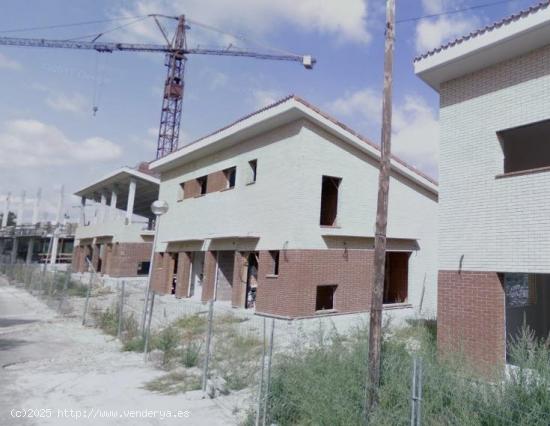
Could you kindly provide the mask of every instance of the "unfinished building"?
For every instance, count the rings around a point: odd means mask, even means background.
[[[195,298],[204,301],[214,299],[241,308],[253,308],[259,313],[285,318],[305,317],[324,314],[363,312],[369,309],[370,303],[379,158],[379,148],[298,97],[288,97],[151,163],[151,169],[161,174],[159,198],[169,203],[169,211],[160,218],[153,274],[153,288],[156,293]],[[433,181],[394,157],[392,164],[388,233],[387,278],[384,293],[385,308],[402,315],[435,314],[437,186]]]
[[[24,191],[19,199],[16,214],[11,209],[11,194],[6,195],[0,228],[0,261],[7,263],[46,263],[53,268],[62,269],[71,263],[76,225],[67,221],[62,213],[63,203],[63,188],[60,189],[56,218],[52,221],[40,220],[41,189],[39,189],[33,202],[32,219],[25,218],[26,196]],[[13,222],[8,219],[12,216]]]
[[[509,355],[510,344],[524,322],[534,331],[537,337],[546,338],[550,331],[550,214],[548,200],[550,189],[550,37],[550,5],[545,2],[482,29],[425,54],[414,61],[417,75],[440,94],[440,183],[438,317],[438,344],[442,351],[463,351],[475,364],[488,366],[503,365]]]
[[[96,181],[76,192],[75,195],[81,198],[82,212],[75,236],[75,246],[72,262],[73,272],[82,274],[89,271],[90,263],[94,272],[106,279],[131,279],[138,281],[146,279],[149,270],[154,232],[154,217],[150,209],[151,203],[158,198],[159,180],[148,169],[146,164],[142,164],[137,168],[124,167]],[[85,217],[86,201],[93,201],[94,211],[92,217]]]

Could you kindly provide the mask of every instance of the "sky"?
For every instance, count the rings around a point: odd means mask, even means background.
[[[61,0],[39,1],[3,0],[0,18],[0,36],[64,39],[88,36],[87,41],[103,31],[102,41],[163,43],[162,35],[151,18],[138,18],[153,12],[172,16],[184,14],[191,20],[220,29],[222,33],[191,24],[188,33],[188,47],[227,47],[231,44],[264,52],[269,48],[293,53],[313,55],[317,60],[315,68],[308,72],[299,63],[239,58],[190,55],[186,64],[184,97],[180,136],[180,146],[290,94],[299,95],[378,144],[379,140],[383,75],[385,0],[103,0],[85,1]],[[70,194],[118,168],[152,160],[155,155],[165,70],[163,54],[123,52],[108,54],[93,51],[0,46],[0,205],[8,191],[12,193],[12,210],[16,211],[22,191],[26,191],[25,219],[29,219],[37,189],[42,188],[41,220],[52,219],[56,210],[58,193],[63,185],[66,194],[63,213],[78,219],[78,199]],[[438,136],[438,95],[413,74],[413,60],[416,55],[538,2],[534,0],[511,0],[502,4],[418,20],[409,19],[496,2],[492,0],[396,0],[396,31],[392,152],[437,180]],[[32,28],[77,23],[68,27],[45,29]],[[169,31],[173,24],[166,20],[162,23]],[[80,23],[106,20],[111,21],[88,24]]]

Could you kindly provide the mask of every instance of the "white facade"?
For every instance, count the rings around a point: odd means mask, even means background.
[[[159,198],[170,205],[168,213],[161,217],[156,251],[165,251],[171,244],[183,249],[198,250],[244,250],[311,250],[373,247],[378,181],[378,151],[335,123],[291,98],[269,112],[269,116],[248,118],[254,121],[249,129],[246,122],[237,124],[248,131],[261,127],[261,133],[226,144],[224,138],[231,138],[231,129],[213,142],[218,148],[203,156],[193,153],[200,146],[189,145],[187,153],[171,162],[159,160],[151,164],[152,169],[162,171]],[[409,302],[417,307],[422,297],[423,313],[435,313],[436,259],[437,187],[427,179],[394,161],[390,190],[388,238],[396,239],[389,242],[389,249],[413,251],[409,266]],[[237,170],[235,188],[179,201],[181,183],[235,166]],[[322,176],[340,177],[337,227],[320,227],[320,212]],[[257,159],[257,181],[250,184],[249,163]],[[265,125],[268,120],[275,121],[272,126]]]
[[[441,130],[440,151],[440,171],[439,270],[452,270],[545,273],[550,272],[550,181],[550,171],[496,178],[503,173],[504,155],[496,132],[502,130],[550,119],[550,47],[545,47],[529,52],[531,46],[523,45],[527,52],[514,59],[504,61],[441,84],[439,89],[441,98],[440,123]],[[539,12],[545,17],[548,27],[550,8]]]

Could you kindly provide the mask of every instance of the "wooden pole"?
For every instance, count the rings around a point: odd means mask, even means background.
[[[380,383],[382,310],[385,273],[386,232],[387,226],[389,184],[390,176],[392,117],[393,49],[394,51],[394,42],[395,0],[387,0],[386,9],[385,51],[384,58],[384,82],[381,139],[381,150],[375,238],[374,274],[371,299],[370,320],[367,395],[366,407],[368,411],[378,404],[378,390]]]

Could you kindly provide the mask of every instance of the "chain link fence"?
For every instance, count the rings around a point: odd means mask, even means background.
[[[382,360],[382,377],[377,406],[368,413],[365,407],[368,348],[368,314],[288,320],[258,316],[247,310],[235,309],[223,302],[209,303],[156,295],[151,315],[151,328],[144,327],[145,287],[122,281],[105,287],[94,273],[85,275],[81,281],[73,278],[70,271],[58,272],[48,271],[44,265],[0,264],[0,273],[13,285],[26,290],[63,316],[75,318],[88,327],[97,327],[120,341],[124,351],[145,352],[145,332],[149,332],[149,344],[145,359],[164,370],[165,374],[144,385],[150,391],[167,394],[193,392],[215,398],[245,425],[482,425],[550,425],[550,344],[546,341],[537,341],[526,328],[511,349],[516,366],[491,377],[466,364],[460,354],[445,360],[438,356],[435,343],[435,324],[424,320],[412,320],[407,328],[395,329],[385,326]]]

